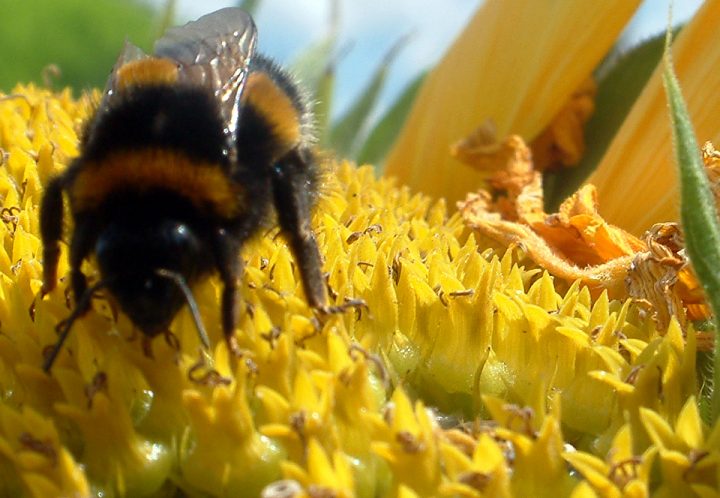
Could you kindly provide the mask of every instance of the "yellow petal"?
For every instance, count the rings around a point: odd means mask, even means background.
[[[515,132],[530,141],[544,129],[603,57],[639,3],[635,0],[552,2],[526,2],[522,0],[490,0],[482,6],[443,59],[428,76],[417,98],[406,125],[388,158],[386,171],[412,187],[430,194],[458,200],[481,183],[482,175],[449,156],[450,146],[488,120],[495,122],[498,137]]]
[[[640,234],[656,222],[677,221],[679,217],[677,179],[666,100],[662,82],[662,68],[658,68],[653,75],[614,139],[598,168],[588,181],[596,186],[603,203],[603,215],[608,221],[636,234]],[[720,102],[717,98],[717,89],[720,85],[720,46],[717,42],[717,20],[720,15],[720,0],[708,0],[687,26],[682,31],[672,47],[673,61],[699,142],[709,141],[720,142]]]
[[[313,437],[309,442],[307,452],[307,463],[309,472],[315,482],[322,485],[332,485],[335,481],[335,477],[330,460],[328,456],[318,441]]]
[[[672,448],[678,446],[678,439],[669,424],[657,413],[647,408],[641,407],[640,412],[641,420],[653,443],[660,448]]]
[[[699,412],[695,397],[691,396],[684,405],[678,417],[676,424],[676,433],[689,448],[700,448],[703,443],[703,430]]]
[[[576,470],[591,484],[597,489],[601,489],[609,494],[612,484],[607,476],[609,469],[605,462],[596,456],[582,452],[569,452],[562,455],[572,466]]]
[[[571,498],[597,498],[599,494],[597,494],[589,483],[585,481],[581,481],[572,491]]]

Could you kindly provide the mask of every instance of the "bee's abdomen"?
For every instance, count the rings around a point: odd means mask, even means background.
[[[309,131],[310,114],[304,97],[290,76],[270,60],[260,56],[254,59],[242,94],[240,120],[237,133],[238,153],[242,156],[257,160],[275,161],[297,147],[302,146],[310,140]]]

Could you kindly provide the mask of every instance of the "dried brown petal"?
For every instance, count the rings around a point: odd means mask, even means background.
[[[584,125],[589,120],[595,109],[595,98],[597,91],[597,86],[592,78],[588,78],[573,94],[570,99],[558,113],[548,127],[537,137],[531,143],[535,169],[541,171],[577,165],[581,160],[585,150]]]
[[[520,137],[512,136],[493,146],[488,135],[477,132],[482,145],[471,145],[470,137],[458,146],[466,158],[472,157],[475,165],[480,165],[493,176],[488,180],[489,188],[469,195],[458,206],[467,224],[479,232],[505,245],[518,245],[539,265],[554,275],[570,282],[580,280],[596,294],[607,289],[609,297],[619,299],[633,298],[638,304],[645,305],[660,329],[666,329],[673,315],[684,325],[689,321],[708,317],[709,313],[699,284],[691,269],[684,251],[684,241],[679,227],[672,223],[655,225],[642,240],[619,228],[606,222],[598,212],[597,194],[593,185],[585,185],[561,205],[557,213],[548,214],[543,211],[542,176],[535,171],[527,147]],[[720,154],[707,143],[702,152],[716,192],[720,191]]]

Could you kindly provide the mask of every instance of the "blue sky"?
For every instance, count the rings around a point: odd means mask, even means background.
[[[429,67],[441,56],[470,17],[482,2],[478,0],[340,0],[340,46],[350,49],[341,59],[338,70],[338,87],[336,91],[336,113],[351,102],[366,83],[381,58],[397,39],[412,32],[412,37],[399,55],[393,67],[381,103],[381,108],[387,106],[408,81],[425,68]],[[261,50],[284,64],[288,64],[309,44],[322,38],[327,31],[330,0],[263,0],[255,19],[258,26]],[[626,32],[626,39],[632,42],[662,31],[666,25],[669,0],[646,0]],[[181,23],[217,9],[238,3],[225,0],[208,0],[201,2],[189,0],[177,0],[177,22]],[[674,0],[674,18],[678,20],[687,19],[701,4],[703,0]]]

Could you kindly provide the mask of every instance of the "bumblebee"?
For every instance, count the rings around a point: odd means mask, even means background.
[[[44,369],[49,372],[74,319],[89,310],[92,294],[100,288],[107,289],[124,313],[143,334],[146,341],[167,330],[176,313],[189,301],[188,288],[217,272],[223,286],[221,304],[222,329],[231,349],[239,311],[239,280],[242,270],[239,252],[243,243],[265,223],[273,208],[300,270],[305,295],[312,308],[331,313],[321,269],[321,257],[309,220],[318,175],[311,145],[311,114],[305,98],[290,76],[272,61],[256,53],[257,30],[251,17],[239,8],[225,8],[180,27],[171,28],[155,45],[152,57],[127,43],[112,71],[97,110],[86,126],[78,157],[46,186],[41,206],[40,224],[44,259],[43,296],[56,286],[63,221],[63,199],[67,197],[74,226],[69,243],[70,284],[77,303],[71,317],[58,330],[59,340],[45,360]],[[94,254],[101,278],[91,288],[81,268],[82,262]],[[201,338],[207,347],[207,338],[201,331]]]

